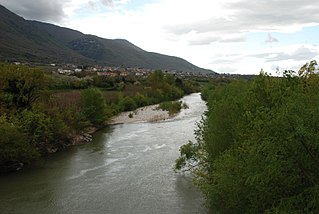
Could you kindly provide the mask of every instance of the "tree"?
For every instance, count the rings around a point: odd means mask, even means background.
[[[82,90],[81,95],[81,111],[85,118],[93,124],[100,125],[104,123],[106,119],[106,108],[105,101],[103,97],[102,93],[99,89],[95,88],[90,88],[88,89]]]
[[[233,82],[226,85],[219,85],[205,91],[205,96],[208,101],[208,111],[206,116],[196,132],[196,142],[187,144],[181,147],[181,156],[176,162],[176,169],[191,170],[194,176],[194,182],[204,194],[209,205],[221,213],[317,213],[319,209],[319,132],[319,96],[317,92],[319,88],[319,77],[315,73],[315,63],[310,63],[303,67],[303,71],[299,76],[292,72],[284,72],[284,77],[279,78],[261,74],[252,81],[243,83]]]
[[[28,136],[23,133],[19,128],[7,120],[6,116],[2,115],[0,118],[0,137],[1,135],[0,142],[0,172],[3,172],[11,170],[15,170],[23,164],[29,163],[39,157],[39,155],[35,147],[30,144]]]
[[[50,144],[57,143],[58,139],[57,133],[59,131],[51,118],[42,111],[40,109],[34,108],[32,109],[25,109],[25,110],[21,112],[19,124],[21,126],[21,130],[26,134],[27,134],[30,140],[30,143],[40,151],[43,153],[47,153],[47,148],[48,148]]]
[[[46,79],[43,71],[39,69],[35,68],[30,68],[26,66],[21,66],[6,64],[0,64],[0,101],[7,106],[12,106],[18,109],[23,108],[29,108],[40,96],[42,91],[46,85]]]
[[[132,98],[128,96],[127,96],[123,98],[120,98],[120,100],[118,104],[119,105],[120,111],[128,111],[135,110],[137,107],[137,105],[133,98]]]

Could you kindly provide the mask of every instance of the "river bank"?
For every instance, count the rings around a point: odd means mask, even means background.
[[[99,130],[107,126],[121,124],[139,123],[148,122],[153,122],[162,121],[176,117],[176,113],[171,115],[169,111],[160,108],[160,103],[152,105],[141,107],[133,111],[128,111],[119,113],[119,114],[112,117],[107,121],[105,122],[106,126],[94,127],[89,127],[84,131],[72,137],[71,145],[67,146],[73,146],[80,145],[86,143],[90,143],[94,137],[92,135]],[[49,153],[54,153],[58,150],[49,150],[48,149]],[[187,106],[186,102],[183,104]]]
[[[75,213],[79,214],[94,213],[149,214],[147,213],[205,214],[209,213],[202,205],[205,201],[193,185],[191,176],[176,173],[171,169],[179,155],[179,147],[189,140],[194,140],[193,131],[196,126],[195,122],[200,120],[202,114],[206,109],[205,104],[197,93],[183,98],[190,108],[184,109],[172,119],[159,122],[139,122],[108,126],[94,133],[92,142],[70,148],[44,159],[39,166],[23,170],[19,172],[0,176],[0,209],[2,214],[17,213],[31,214],[36,213]]]
[[[107,121],[106,122],[106,126],[112,125],[123,124],[135,123],[142,122],[154,122],[161,121],[173,118],[177,115],[175,114],[169,114],[169,111],[163,110],[159,108],[159,104],[154,104],[156,105],[152,105],[141,107],[133,111],[128,111],[119,113],[119,114],[112,117]],[[79,145],[84,143],[88,143],[92,141],[92,135],[103,127],[88,127],[87,130],[73,137],[72,141],[72,145]]]
[[[159,108],[159,104],[154,104],[156,105],[153,105],[141,107],[133,111],[122,112],[117,115],[114,116],[107,121],[106,122],[106,126],[112,125],[123,124],[142,122],[153,122],[160,121],[172,118],[176,115],[170,115],[168,111],[163,110]],[[73,146],[80,145],[86,143],[90,143],[93,139],[92,135],[99,130],[105,127],[102,126],[100,127],[90,127],[78,134],[72,137],[71,143],[72,144],[68,146]],[[50,153],[54,153],[58,151],[57,149],[51,149],[47,151]]]
[[[174,117],[174,115],[170,115],[169,112],[161,109],[159,109],[159,104],[155,104],[157,105],[152,105],[139,108],[133,111],[123,112],[113,117],[108,121],[108,125],[122,124],[126,123],[143,122],[152,122],[164,120]]]
[[[107,121],[106,121],[104,125],[98,126],[91,126],[86,128],[78,133],[74,133],[69,136],[67,141],[57,146],[48,145],[46,148],[46,153],[49,155],[57,153],[64,150],[69,147],[79,146],[79,145],[91,143],[93,140],[93,135],[98,131],[104,128],[112,125],[123,124],[135,123],[142,122],[140,123],[147,122],[152,122],[161,121],[173,118],[177,114],[169,114],[169,111],[163,110],[159,108],[159,104],[154,104],[156,105],[152,105],[141,107],[133,111],[122,112],[112,117]],[[0,173],[0,174],[10,172],[18,171],[23,169],[26,165],[22,162],[13,162],[13,163]]]
[[[142,106],[178,99],[187,94],[197,90],[199,85],[192,81],[178,78],[160,71],[151,72],[144,78],[132,78],[126,79],[122,77],[118,79],[96,76],[92,73],[79,75],[84,78],[51,75],[42,70],[24,66],[17,66],[9,64],[4,64],[0,66],[2,80],[0,110],[0,131],[1,135],[0,162],[0,173],[19,170],[24,166],[31,165],[52,153],[65,150],[69,147],[87,142],[92,140],[90,127],[102,128],[108,126],[105,120],[123,111],[130,111]],[[153,116],[145,121],[163,119],[161,113],[159,116]],[[134,118],[134,114],[130,113],[127,118]]]

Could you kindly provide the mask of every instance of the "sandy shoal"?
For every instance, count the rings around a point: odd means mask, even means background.
[[[142,107],[135,110],[136,111],[123,112],[118,115],[113,117],[109,120],[108,124],[112,125],[117,124],[131,123],[138,122],[151,122],[169,119],[169,118],[173,117],[168,114],[168,111],[164,111],[160,109],[157,109],[159,105],[157,104],[158,105],[154,105]]]

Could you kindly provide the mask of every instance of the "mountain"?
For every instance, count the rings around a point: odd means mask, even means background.
[[[198,67],[181,58],[156,53],[148,52],[138,47],[126,40],[120,39],[106,39],[91,35],[84,34],[78,31],[42,22],[25,20],[25,19],[17,15],[0,5],[0,59],[5,60],[27,61],[32,62],[59,63],[92,64],[96,64],[112,66],[135,67],[140,67],[150,69],[175,70],[189,72],[214,73],[213,71]]]

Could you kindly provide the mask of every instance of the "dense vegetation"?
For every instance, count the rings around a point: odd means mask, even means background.
[[[282,77],[271,77],[266,74],[262,73],[252,81],[233,81],[227,84],[212,85],[203,92],[203,97],[207,99],[208,105],[208,111],[195,132],[197,142],[190,142],[180,148],[181,156],[176,162],[176,169],[181,170],[191,170],[194,176],[194,182],[205,195],[208,205],[221,213],[319,213],[319,207],[319,93],[319,77],[316,62],[312,61],[301,68],[299,72],[285,71]]]
[[[108,118],[122,111],[134,110],[138,107],[180,98],[186,93],[194,90],[193,84],[188,81],[175,78],[160,71],[152,73],[145,79],[118,79],[101,77],[94,75],[83,77],[73,77],[54,75],[37,68],[7,64],[0,64],[0,172],[17,169],[35,160],[39,157],[65,148],[76,143],[75,139],[91,129],[105,125]]]

